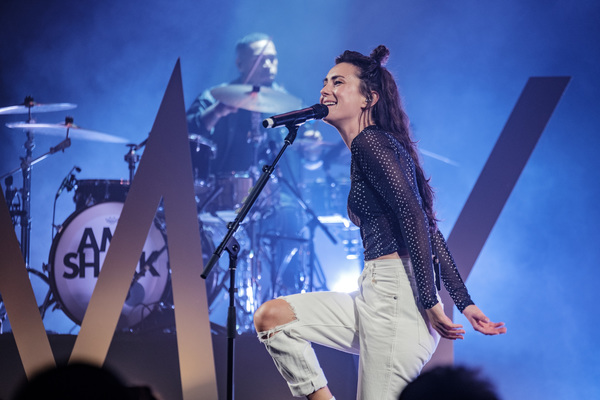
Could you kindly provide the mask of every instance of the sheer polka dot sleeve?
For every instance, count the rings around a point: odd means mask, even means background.
[[[461,277],[455,262],[447,246],[445,239],[439,230],[438,230],[432,239],[432,244],[440,261],[440,272],[441,278],[453,301],[461,313],[469,305],[474,304]]]

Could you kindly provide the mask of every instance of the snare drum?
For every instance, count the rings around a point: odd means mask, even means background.
[[[74,201],[76,205],[76,212],[97,204],[105,202],[124,202],[127,196],[129,189],[129,181],[121,180],[95,179],[88,179],[84,180],[77,180],[74,197]]]
[[[102,202],[75,212],[66,220],[61,231],[53,240],[49,261],[49,277],[51,287],[60,306],[67,316],[77,324],[81,323],[88,305],[123,207],[123,202]],[[160,305],[166,291],[170,278],[166,240],[156,222],[151,227],[140,257],[121,315],[117,328],[125,329],[134,327]]]

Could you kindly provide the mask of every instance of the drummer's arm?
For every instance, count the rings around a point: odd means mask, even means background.
[[[232,107],[225,104],[221,102],[217,101],[217,102],[203,110],[201,112],[200,118],[204,127],[210,132],[214,127],[220,119],[232,113],[237,112],[237,108]]]
[[[204,135],[209,135],[219,120],[230,113],[236,111],[236,109],[229,107],[215,99],[209,90],[206,90],[198,96],[187,111],[186,116],[188,124],[188,128],[189,132]]]

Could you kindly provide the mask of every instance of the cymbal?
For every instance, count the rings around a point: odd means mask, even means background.
[[[69,123],[50,124],[44,123],[37,123],[18,122],[14,123],[7,123],[6,126],[15,129],[22,129],[26,131],[31,131],[45,135],[60,136],[66,136],[67,132],[70,138],[111,143],[129,143],[127,139],[112,135],[90,130],[84,129]]]
[[[45,104],[32,102],[28,104],[17,105],[0,108],[0,115],[19,114],[24,114],[42,112],[52,112],[68,110],[73,109],[77,107],[77,105],[69,103],[53,103]]]
[[[268,87],[237,84],[222,86],[214,88],[209,92],[219,101],[231,107],[240,108],[251,111],[272,114],[276,114],[285,112],[300,108],[302,103],[301,100],[287,93]]]

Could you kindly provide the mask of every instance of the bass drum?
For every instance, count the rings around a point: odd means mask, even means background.
[[[130,186],[128,181],[120,180],[98,179],[85,179],[81,180],[77,180],[73,199],[76,206],[76,212],[97,204],[105,202],[124,202],[127,196]]]
[[[58,304],[68,317],[76,323],[81,324],[102,266],[123,207],[122,202],[103,202],[75,212],[65,222],[60,232],[53,240],[49,261],[49,274],[50,284]],[[160,307],[170,281],[170,274],[166,238],[155,222],[151,227],[140,257],[121,315],[117,328],[123,330],[132,329],[151,313]]]

